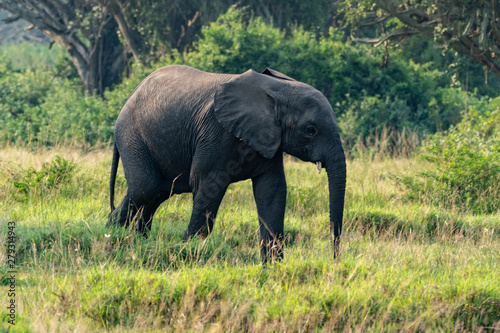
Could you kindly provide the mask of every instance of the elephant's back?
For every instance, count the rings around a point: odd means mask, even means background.
[[[189,112],[206,106],[208,100],[213,99],[218,86],[222,83],[229,80],[232,75],[227,75],[210,73],[186,66],[182,65],[172,65],[158,69],[152,73],[141,82],[132,93],[128,99],[121,113],[128,113],[133,112],[136,117],[146,116],[155,118],[165,116],[172,118],[179,116],[184,117],[182,113]]]
[[[208,93],[214,88],[220,84],[228,81],[236,75],[228,74],[221,74],[205,72],[185,65],[171,65],[157,69],[142,81],[130,96],[132,98],[135,94],[150,96],[159,96],[162,98],[169,98],[177,96],[190,96],[206,92]],[[168,93],[171,95],[166,95]]]
[[[230,79],[232,75],[223,75],[204,72],[190,67],[179,65],[172,65],[156,70],[140,83],[130,96],[120,113],[115,126],[115,138],[119,148],[129,149],[139,141],[145,144],[159,164],[167,165],[176,170],[169,170],[177,174],[189,171],[195,148],[200,137],[206,129],[206,125],[213,109],[213,102],[216,91],[220,84]]]
[[[202,120],[213,107],[214,96],[220,84],[230,79],[231,75],[224,75],[204,72],[197,69],[181,65],[171,65],[156,70],[141,82],[131,95],[122,110],[116,123],[123,121],[128,123],[129,128],[134,128],[146,138],[150,136],[149,132],[153,131],[153,136],[162,135],[162,136],[185,135],[187,131],[196,132],[191,126],[199,124]]]

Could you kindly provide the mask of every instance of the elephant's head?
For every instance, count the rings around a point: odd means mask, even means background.
[[[334,236],[335,253],[338,253],[339,239],[341,233],[346,181],[346,170],[345,157],[335,116],[330,104],[323,94],[309,85],[302,83],[274,70],[267,69],[261,74],[250,70],[223,84],[217,93],[215,99],[215,113],[218,120],[228,131],[242,140],[266,158],[272,158],[279,149],[302,160],[317,163],[319,168],[325,167],[328,176],[330,197],[330,226]]]

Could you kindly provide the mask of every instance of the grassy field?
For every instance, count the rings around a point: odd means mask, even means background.
[[[2,271],[1,304],[1,328],[10,332],[181,331],[270,331],[442,331],[451,332],[500,330],[500,214],[480,216],[405,200],[403,191],[393,181],[394,177],[415,173],[429,167],[425,162],[412,158],[356,159],[349,161],[344,230],[340,258],[334,259],[328,231],[328,196],[326,173],[316,175],[316,166],[286,158],[288,194],[285,222],[286,242],[284,262],[264,268],[260,264],[256,210],[249,181],[233,184],[225,195],[213,233],[207,238],[181,242],[191,211],[191,195],[176,196],[164,203],[156,214],[150,238],[146,239],[129,230],[104,228],[109,209],[108,181],[112,150],[105,149],[84,153],[61,147],[47,151],[6,147],[0,150],[0,223],[2,242],[0,265]],[[10,283],[7,250],[9,220],[15,222],[15,248],[17,253],[15,294],[16,310],[15,327],[7,322]],[[62,183],[36,172],[50,167],[45,162],[53,163],[57,155],[75,163],[73,171],[70,165]],[[126,182],[120,169],[117,185],[117,201],[125,194]]]

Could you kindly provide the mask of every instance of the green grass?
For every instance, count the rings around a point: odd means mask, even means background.
[[[43,331],[54,332],[77,331],[259,331],[472,331],[500,329],[500,213],[488,215],[472,215],[461,211],[405,201],[400,188],[396,186],[390,175],[409,175],[428,169],[426,162],[414,159],[359,159],[348,162],[348,183],[341,257],[334,259],[328,229],[328,192],[325,172],[317,176],[315,166],[286,158],[288,194],[285,222],[286,242],[284,262],[264,268],[260,264],[256,210],[249,181],[231,185],[221,206],[214,231],[208,238],[181,242],[191,213],[191,196],[187,194],[174,197],[164,203],[155,216],[152,231],[148,240],[126,229],[108,229],[104,227],[109,212],[108,181],[112,151],[98,150],[85,154],[62,148],[32,152],[11,147],[0,150],[0,223],[2,243],[6,243],[7,221],[16,221],[18,282],[16,289],[17,313],[16,325],[9,332]],[[12,186],[31,166],[40,171],[44,162],[52,162],[57,154],[76,163],[75,174],[60,186],[34,187],[25,195]],[[7,280],[3,277],[0,290],[2,327],[8,330],[6,319]],[[117,186],[117,202],[126,191],[126,183],[120,170]],[[0,260],[2,276],[7,274],[6,246],[2,245]]]

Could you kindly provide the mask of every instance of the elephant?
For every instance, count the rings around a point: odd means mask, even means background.
[[[251,179],[257,209],[260,233],[260,251],[262,263],[283,259],[284,216],[287,192],[283,161],[283,152],[304,161],[316,163],[319,171],[325,168],[329,184],[330,231],[333,235],[334,255],[338,255],[343,216],[346,181],[346,162],[336,118],[328,99],[315,88],[267,67],[261,74],[251,69],[241,74],[224,74],[210,73],[182,65],[170,65],[156,70],[141,82],[130,95],[116,121],[114,133],[114,146],[110,182],[110,199],[111,213],[106,226],[129,226],[133,220],[137,230],[146,236],[150,230],[153,216],[161,203],[175,194],[191,192],[193,197],[192,213],[184,241],[196,235],[207,236],[212,230],[218,210],[226,190],[231,183]],[[114,188],[120,156],[128,186],[126,196],[118,207],[114,208]]]

